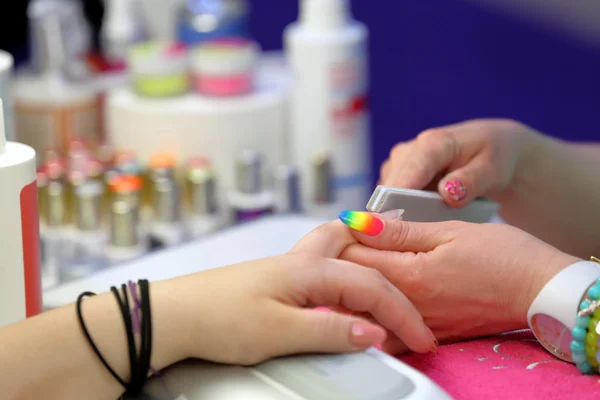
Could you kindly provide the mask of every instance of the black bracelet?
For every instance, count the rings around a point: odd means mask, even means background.
[[[85,297],[94,296],[96,293],[89,292],[85,292],[79,295],[76,305],[77,314],[80,326],[88,342],[104,366],[111,374],[125,389],[125,395],[132,397],[138,396],[147,382],[152,352],[152,326],[149,287],[148,280],[139,280],[138,284],[140,288],[141,317],[141,325],[140,330],[141,340],[140,353],[138,357],[134,336],[132,319],[129,298],[126,285],[121,286],[123,299],[116,287],[111,287],[111,291],[114,295],[116,299],[123,318],[126,332],[130,365],[130,381],[128,385],[114,370],[108,363],[102,355],[90,335],[82,315],[82,302]],[[136,300],[137,294],[132,292],[132,297]]]
[[[142,318],[141,325],[141,329],[142,345],[140,355],[140,374],[139,379],[140,385],[140,391],[145,384],[148,378],[152,353],[152,325],[149,286],[149,282],[146,280],[139,280],[141,303]]]
[[[111,291],[114,295],[119,306],[125,327],[128,347],[130,370],[130,381],[127,387],[125,394],[131,396],[139,394],[139,391],[136,392],[136,388],[139,386],[137,380],[138,376],[137,369],[138,365],[137,358],[137,354],[130,311],[127,289],[125,285],[122,285],[123,299],[121,297],[116,287],[111,287]]]
[[[83,318],[81,307],[83,299],[90,296],[95,296],[96,294],[92,292],[84,292],[78,296],[76,304],[76,309],[79,323],[82,330],[88,342],[99,359],[105,367],[116,380],[127,390],[128,384],[120,377],[118,375],[108,363],[102,355],[92,339],[89,333]]]

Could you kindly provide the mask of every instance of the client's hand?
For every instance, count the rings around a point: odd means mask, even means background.
[[[369,235],[349,229],[337,220],[317,229],[296,247],[298,251],[315,251],[328,257],[340,257],[378,270],[404,293],[418,309],[428,325],[440,341],[452,341],[503,332],[527,327],[526,314],[530,304],[548,280],[563,268],[577,260],[567,255],[524,232],[507,225],[491,224],[471,224],[459,222],[416,223],[384,219],[379,215],[364,213],[346,214],[348,224],[358,230],[370,226]],[[407,350],[402,338],[396,339],[392,335],[383,347],[387,352],[398,353]]]
[[[294,353],[315,352],[349,352],[361,350],[385,341],[387,329],[402,340],[411,349],[420,353],[435,350],[435,338],[416,309],[407,298],[377,271],[345,261],[324,258],[316,255],[298,253],[254,261],[208,271],[163,282],[170,298],[170,310],[177,315],[174,319],[181,322],[176,340],[184,347],[184,355],[223,363],[254,364],[271,357]],[[310,309],[311,306],[339,306],[370,316],[375,323],[359,317]]]

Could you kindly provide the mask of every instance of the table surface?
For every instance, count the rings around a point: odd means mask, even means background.
[[[226,229],[202,239],[150,254],[133,261],[101,271],[91,276],[48,289],[43,294],[44,307],[53,308],[74,302],[79,294],[84,291],[105,292],[112,286],[143,278],[153,281],[166,279],[249,260],[282,254],[294,246],[296,242],[313,229],[326,221],[321,219],[302,216],[275,216]]]

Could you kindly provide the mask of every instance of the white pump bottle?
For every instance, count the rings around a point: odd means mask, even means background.
[[[317,154],[329,154],[331,159],[333,195],[336,206],[341,209],[363,210],[372,191],[371,180],[370,137],[368,105],[367,50],[368,31],[366,27],[352,18],[348,0],[301,0],[299,20],[285,29],[285,49],[294,80],[292,103],[291,145],[293,162],[299,170],[303,202],[310,214],[316,186],[312,162]]]

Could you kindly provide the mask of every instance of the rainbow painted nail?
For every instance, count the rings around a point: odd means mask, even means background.
[[[364,233],[370,236],[376,236],[383,230],[384,226],[383,222],[372,214],[360,211],[344,211],[339,214],[339,219],[345,224],[351,228],[359,232]]]
[[[444,188],[453,200],[458,201],[462,200],[466,196],[467,192],[466,188],[461,181],[457,180],[451,180],[446,183]]]

